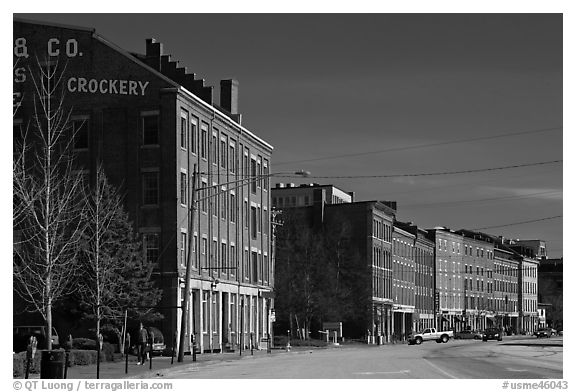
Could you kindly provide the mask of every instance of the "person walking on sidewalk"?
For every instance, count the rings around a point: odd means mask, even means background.
[[[146,350],[148,342],[148,333],[146,329],[144,328],[142,323],[140,323],[140,326],[138,334],[138,344],[137,348],[138,354],[138,361],[137,365],[142,365],[145,363],[146,359]]]

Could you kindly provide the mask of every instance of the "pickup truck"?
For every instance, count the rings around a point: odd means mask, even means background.
[[[453,338],[453,331],[438,331],[434,328],[428,328],[423,331],[424,332],[411,334],[408,340],[409,344],[420,344],[424,341],[434,340],[438,343],[446,343],[451,338]]]

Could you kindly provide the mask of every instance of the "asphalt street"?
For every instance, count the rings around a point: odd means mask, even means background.
[[[358,379],[562,379],[563,357],[562,337],[558,337],[539,341],[529,337],[524,345],[523,340],[506,340],[502,342],[491,341],[457,340],[442,344],[427,342],[417,346],[403,345],[370,346],[362,345],[343,346],[326,349],[284,353],[276,355],[247,357],[241,361],[224,361],[200,365],[194,364],[159,370],[154,376],[173,379]]]

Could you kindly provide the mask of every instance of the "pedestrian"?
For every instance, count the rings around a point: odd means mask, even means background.
[[[138,344],[137,348],[138,352],[138,361],[137,365],[142,365],[145,363],[146,359],[146,351],[148,340],[148,333],[146,329],[144,328],[142,323],[140,323],[140,326],[138,334]]]

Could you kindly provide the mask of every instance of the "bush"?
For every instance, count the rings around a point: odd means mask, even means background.
[[[26,352],[21,352],[13,355],[13,377],[15,378],[24,377],[26,369]],[[40,371],[41,352],[38,350],[35,355],[34,359],[31,362],[30,370],[30,374],[35,373],[39,373]]]
[[[94,339],[84,338],[74,338],[73,340],[72,347],[73,349],[84,350],[96,350],[96,342]]]
[[[97,352],[93,350],[71,350],[69,357],[69,367],[76,366],[81,366],[86,365],[95,364],[97,360]]]

